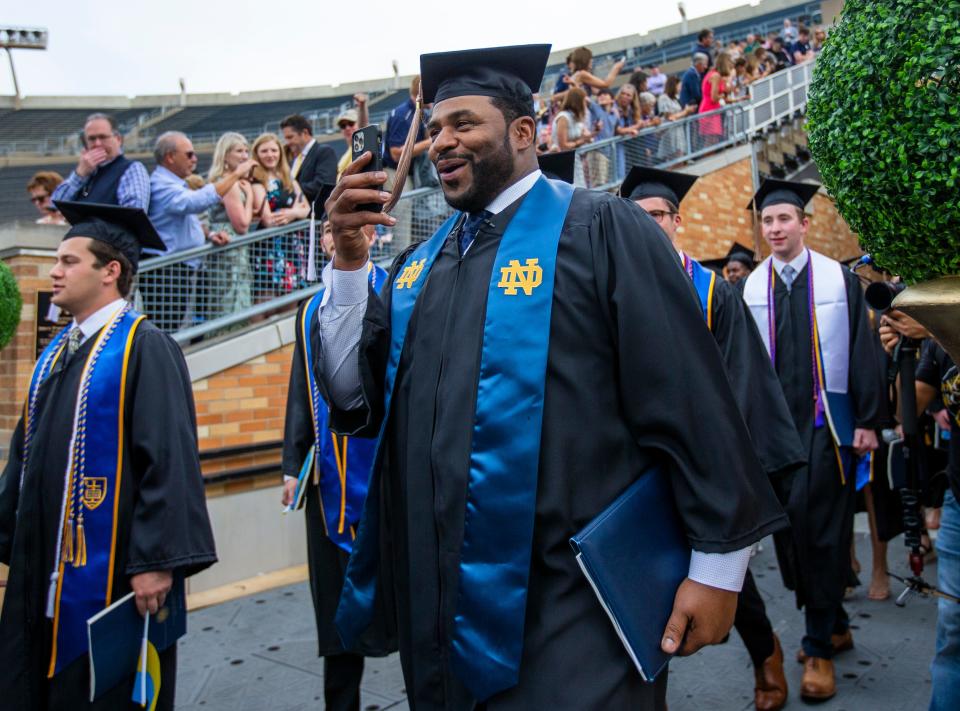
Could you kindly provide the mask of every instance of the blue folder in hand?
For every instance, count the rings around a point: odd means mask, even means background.
[[[671,658],[660,647],[663,634],[672,611],[676,592],[688,573],[691,551],[676,509],[667,472],[652,467],[570,541],[582,569],[644,681],[652,682]]]

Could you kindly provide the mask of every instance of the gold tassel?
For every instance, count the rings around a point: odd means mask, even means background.
[[[74,567],[84,567],[87,562],[87,549],[85,539],[84,528],[82,520],[80,518],[77,529],[77,536],[76,555],[73,563]]]
[[[418,92],[416,103],[415,113],[403,147],[396,171],[390,200],[383,207],[383,213],[390,213],[400,200],[413,158],[413,150],[423,117],[422,104],[422,85]]]
[[[61,556],[62,562],[72,561],[74,557],[73,524],[73,520],[71,516],[66,522],[62,547],[62,554]]]

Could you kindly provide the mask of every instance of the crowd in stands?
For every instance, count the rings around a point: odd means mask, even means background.
[[[322,216],[324,202],[351,159],[352,133],[369,122],[366,94],[358,94],[336,121],[348,148],[342,156],[313,138],[311,123],[298,113],[280,122],[281,135],[265,132],[249,144],[242,134],[228,131],[218,139],[207,175],[197,175],[198,156],[188,135],[170,130],[156,138],[153,170],[123,154],[123,137],[114,118],[101,112],[88,116],[81,132],[82,152],[74,170],[65,179],[55,172],[38,171],[26,187],[45,224],[65,224],[54,203],[59,200],[83,200],[145,209],[170,254],[199,247],[208,241],[223,246],[253,231]],[[581,163],[587,185],[608,184],[623,177],[627,164],[668,162],[690,148],[683,125],[654,132],[643,131],[701,113],[694,132],[701,148],[721,142],[725,131],[721,107],[749,98],[750,83],[815,56],[825,41],[825,31],[797,27],[785,19],[782,32],[721,43],[708,28],[700,31],[689,68],[679,74],[665,74],[657,65],[637,69],[621,81],[625,60],[615,61],[606,72],[594,73],[592,50],[582,46],[571,52],[551,94],[536,96],[540,130],[537,150],[542,153],[566,151],[615,137],[636,138],[628,162],[621,147],[616,154],[586,152]],[[143,306],[163,330],[175,330],[304,288],[307,284],[308,245],[304,231],[276,238],[267,248],[228,250],[203,259],[181,261],[152,276],[147,270],[139,280]],[[383,131],[383,165],[389,177],[386,188],[391,190],[398,161],[414,116],[420,77],[413,78],[408,99],[391,111]],[[413,148],[413,160],[404,190],[438,186],[439,182],[426,154],[430,142],[422,125]],[[413,215],[426,224],[437,216]]]

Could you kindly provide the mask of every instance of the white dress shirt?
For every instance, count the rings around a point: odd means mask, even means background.
[[[334,404],[344,410],[356,409],[363,404],[359,372],[358,348],[368,296],[367,268],[350,271],[334,269],[331,261],[324,269],[322,279],[326,288],[319,311],[321,341],[320,356],[322,373]],[[736,592],[741,590],[750,558],[751,546],[740,550],[727,553],[714,553],[692,552],[688,575],[691,580],[713,587]],[[536,170],[516,182],[500,193],[486,208],[491,214],[497,215],[530,190],[542,173]]]
[[[802,270],[807,264],[809,257],[808,251],[805,247],[797,257],[788,262],[781,261],[775,256],[772,257],[773,265],[778,276],[782,276],[783,268],[789,264],[794,269],[794,277],[798,276]]]
[[[125,299],[119,298],[98,310],[79,323],[74,319],[71,329],[79,327],[82,334],[81,345],[94,335],[108,323],[113,315],[127,303]]]

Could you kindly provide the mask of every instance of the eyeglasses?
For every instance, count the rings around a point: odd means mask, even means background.
[[[678,214],[672,211],[652,210],[647,212],[652,218],[658,222],[662,221],[668,217]]]
[[[195,151],[191,150],[192,151],[187,151],[183,152],[188,159],[192,159],[196,157],[196,155]]]
[[[343,130],[349,127],[355,127],[357,123],[353,122],[344,122],[339,124],[340,131],[341,130]]]
[[[34,204],[41,204],[45,202],[49,197],[49,195],[44,195],[40,196],[32,196],[29,201]]]

